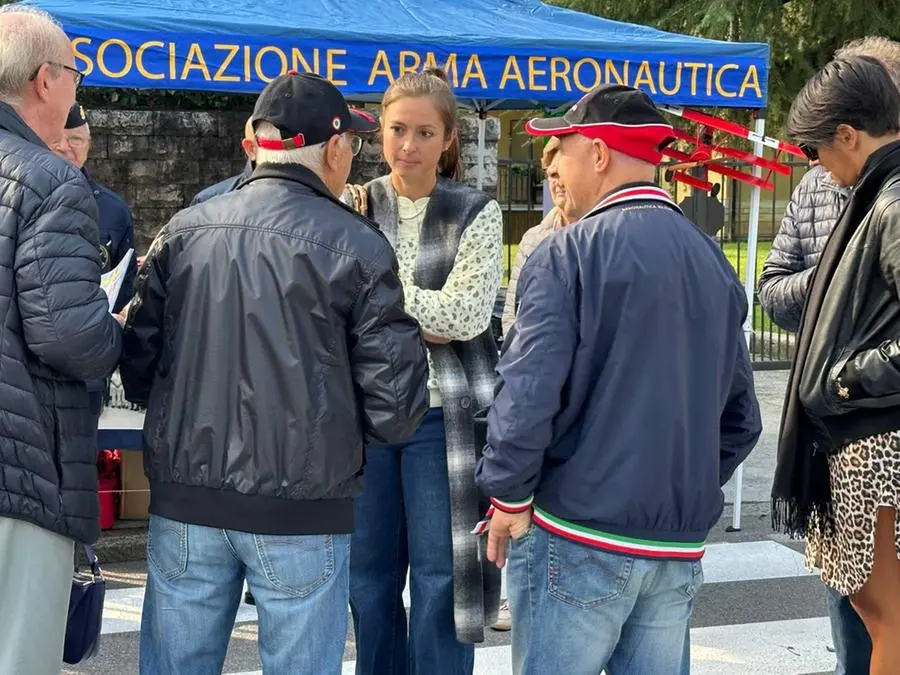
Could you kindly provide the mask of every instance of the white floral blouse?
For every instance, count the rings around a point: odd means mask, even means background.
[[[429,198],[424,198],[414,201],[398,195],[398,212],[399,218],[396,246],[400,280],[403,284],[407,311],[418,320],[425,332],[441,337],[462,341],[471,340],[479,335],[489,326],[503,269],[502,256],[503,220],[499,204],[493,200],[487,204],[466,229],[461,238],[454,266],[441,290],[427,290],[416,287],[413,282],[419,248],[419,237]],[[429,382],[432,407],[440,407],[440,396],[433,375]]]

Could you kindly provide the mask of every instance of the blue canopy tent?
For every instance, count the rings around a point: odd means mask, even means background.
[[[426,64],[445,66],[460,98],[478,107],[530,108],[540,104],[563,105],[602,82],[617,81],[646,89],[660,104],[762,108],[766,105],[769,55],[768,44],[732,43],[674,34],[550,6],[536,0],[380,0],[376,2],[321,0],[256,0],[244,4],[225,0],[24,0],[53,14],[73,39],[77,65],[86,72],[88,85],[258,93],[267,81],[287,70],[314,70],[330,78],[352,100],[376,99],[395,76]]]
[[[76,66],[85,73],[87,86],[98,86],[256,93],[270,80],[289,70],[314,71],[332,80],[351,101],[376,101],[399,74],[429,65],[444,67],[460,101],[480,111],[479,152],[484,153],[484,111],[499,108],[564,107],[600,83],[617,82],[645,89],[660,105],[765,109],[769,74],[769,46],[761,43],[733,43],[674,34],[554,7],[537,0],[342,0],[254,0],[244,3],[227,0],[23,0],[23,4],[41,7],[59,20],[74,44]],[[755,187],[751,204],[747,293],[752,306],[760,190]],[[762,136],[765,123],[760,115],[755,130]],[[478,163],[478,185],[482,182],[483,162]]]
[[[89,86],[103,86],[255,93],[276,76],[291,69],[318,72],[333,81],[351,101],[377,101],[390,82],[404,72],[436,64],[445,68],[460,100],[478,109],[565,106],[602,82],[618,82],[645,89],[660,104],[764,109],[767,98],[769,46],[761,43],[734,43],[674,34],[550,6],[536,0],[381,0],[374,2],[319,0],[256,0],[247,4],[226,0],[24,0],[55,15],[72,39],[78,67],[85,72]],[[479,135],[479,149],[483,148],[483,123]]]

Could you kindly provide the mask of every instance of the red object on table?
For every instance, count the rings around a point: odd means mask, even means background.
[[[111,529],[114,525],[116,520],[116,497],[117,493],[120,488],[118,477],[112,476],[101,476],[98,481],[98,488],[100,508],[99,522],[101,530]]]
[[[101,450],[98,456],[98,476],[99,522],[101,530],[111,529],[115,525],[117,510],[117,497],[121,489],[121,479],[119,469],[121,462],[121,456],[119,450]]]

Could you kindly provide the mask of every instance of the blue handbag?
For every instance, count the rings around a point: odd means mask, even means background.
[[[66,664],[77,664],[95,655],[98,651],[102,624],[102,616],[106,585],[98,559],[92,547],[85,545],[84,550],[90,566],[90,572],[82,572],[76,567],[73,577],[64,645],[63,660]]]

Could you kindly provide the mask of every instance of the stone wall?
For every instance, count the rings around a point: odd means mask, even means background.
[[[248,111],[133,111],[96,109],[88,111],[93,143],[87,167],[95,178],[123,196],[135,217],[136,243],[139,253],[145,252],[159,228],[176,212],[187,205],[201,189],[241,171],[246,163],[239,143]],[[351,181],[363,182],[387,172],[377,140],[365,143],[354,164]],[[475,185],[477,150],[477,118],[465,114],[460,120],[460,136],[463,162],[466,168],[466,182]],[[497,179],[497,150],[500,128],[499,119],[487,118],[484,189],[495,195]]]
[[[136,243],[139,252],[145,252],[156,232],[178,210],[186,206],[200,189],[241,171],[245,162],[239,144],[247,113],[94,110],[88,113],[93,143],[87,166],[94,177],[124,197],[135,217]]]

